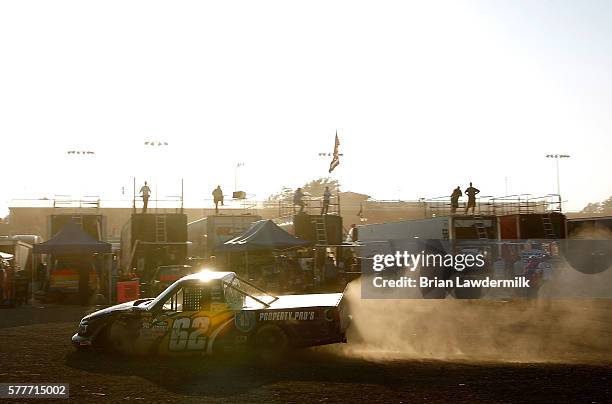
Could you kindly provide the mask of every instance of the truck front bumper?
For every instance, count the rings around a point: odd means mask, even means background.
[[[81,336],[77,333],[72,336],[72,342],[75,347],[79,348],[88,347],[92,345],[92,339],[89,337],[85,337]]]

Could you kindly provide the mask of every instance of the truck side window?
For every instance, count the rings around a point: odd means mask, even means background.
[[[164,311],[168,311],[183,312],[183,288],[181,288],[174,294],[163,304],[162,309]]]
[[[231,284],[225,284],[225,298],[228,305],[234,310],[238,309],[242,309],[244,305],[244,296],[239,292],[236,289],[232,288],[232,285],[239,288],[240,284],[238,280],[234,279]]]

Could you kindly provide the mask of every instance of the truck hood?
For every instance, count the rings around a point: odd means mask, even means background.
[[[271,303],[269,307],[264,308],[268,310],[287,309],[291,309],[311,307],[336,307],[340,302],[343,296],[343,293],[332,293],[328,294],[316,294],[294,295],[279,296],[277,300]],[[248,309],[262,309],[262,305],[254,301],[253,304],[245,308]]]
[[[153,299],[141,299],[108,307],[94,312],[89,314],[82,319],[88,321],[94,320],[101,317],[109,315],[113,313],[129,311],[136,307],[146,307],[145,303]]]

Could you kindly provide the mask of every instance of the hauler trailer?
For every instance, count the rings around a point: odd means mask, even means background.
[[[497,217],[492,215],[482,216],[456,215],[458,216],[447,216],[373,224],[363,225],[358,226],[359,243],[387,241],[394,247],[401,247],[403,243],[416,239],[429,240],[489,240],[498,238]]]
[[[602,216],[600,217],[574,218],[567,220],[568,236],[571,238],[589,238],[612,239],[612,216]]]
[[[34,259],[37,258],[32,255],[32,244],[20,240],[13,237],[0,237],[0,252],[8,254],[12,254],[15,265],[18,269],[26,272],[31,275],[31,269],[36,269],[37,260]]]
[[[455,254],[461,253],[473,255],[481,253],[487,260],[486,268],[476,271],[464,270],[458,275],[465,277],[484,276],[489,270],[488,260],[491,252],[487,240],[498,240],[498,221],[496,216],[491,215],[483,216],[458,215],[454,216],[445,216],[358,226],[359,255],[361,259],[363,273],[371,274],[374,254],[394,254],[398,251],[403,252],[416,253]],[[445,268],[437,267],[429,267],[425,270],[422,266],[418,272],[421,276],[444,278],[457,274]],[[462,288],[454,291],[456,297],[467,298],[475,298],[480,297],[481,292],[479,288]],[[438,289],[423,288],[421,291],[424,297],[443,298],[449,291]],[[400,275],[402,268],[392,268],[390,277]]]
[[[24,271],[19,271],[15,264],[14,255],[0,252],[0,307],[14,307],[20,304],[26,303],[27,299],[27,289],[28,281],[27,277],[21,276]]]
[[[189,244],[188,249],[188,255],[191,257],[207,258],[215,254],[215,248],[219,245],[239,235],[249,228],[253,223],[262,219],[261,215],[247,214],[236,215],[225,214],[221,215],[211,215],[188,223],[187,227]]]
[[[594,217],[569,219],[567,223],[568,227],[568,240],[564,247],[564,252],[566,260],[577,270],[583,273],[594,274],[606,271],[612,267],[612,216],[604,216],[602,217]]]
[[[549,239],[562,239],[566,238],[567,228],[567,220],[564,214],[557,212],[542,212],[540,213],[526,213],[503,215],[499,216],[500,240],[507,240]]]
[[[308,270],[310,280],[304,282],[314,288],[308,290],[316,290],[320,288],[324,290],[335,289],[344,285],[337,282],[346,281],[346,272],[343,281],[338,277],[338,273],[333,265],[328,265],[330,258],[337,263],[344,262],[353,255],[352,246],[343,244],[344,232],[343,219],[340,213],[340,197],[336,192],[331,198],[326,214],[323,214],[323,198],[312,198],[305,200],[306,205],[303,211],[298,210],[291,200],[278,201],[278,216],[272,220],[282,229],[303,240],[311,241],[315,246],[301,258],[308,260],[312,259],[312,272]]]
[[[121,237],[121,268],[124,275],[132,274],[139,278],[141,284],[144,285],[150,282],[156,268],[165,265],[180,265],[185,264],[188,244],[187,235],[187,215],[182,213],[165,213],[161,214],[149,213],[134,213],[123,227]],[[146,293],[146,287],[141,291]]]
[[[92,237],[97,240],[106,240],[106,217],[103,215],[95,213],[80,213],[63,213],[53,214],[48,216],[48,230],[47,239],[51,239],[70,222],[77,224],[83,231]]]

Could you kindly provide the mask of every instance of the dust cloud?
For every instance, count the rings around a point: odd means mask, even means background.
[[[602,227],[594,228],[589,228],[583,227],[576,230],[570,234],[570,238],[575,239],[605,240],[612,240],[612,231],[606,228]]]
[[[397,360],[401,359],[524,362],[599,363],[610,363],[612,356],[612,299],[567,299],[563,300],[544,298],[532,299],[460,300],[449,298],[441,300],[407,299],[362,299],[359,279],[350,284],[346,296],[352,321],[348,334],[349,343],[338,348],[340,354],[372,360]],[[571,288],[577,277],[591,284],[598,284],[597,276],[606,276],[609,290],[611,270],[594,277],[567,270],[568,276],[555,284],[555,291]]]

